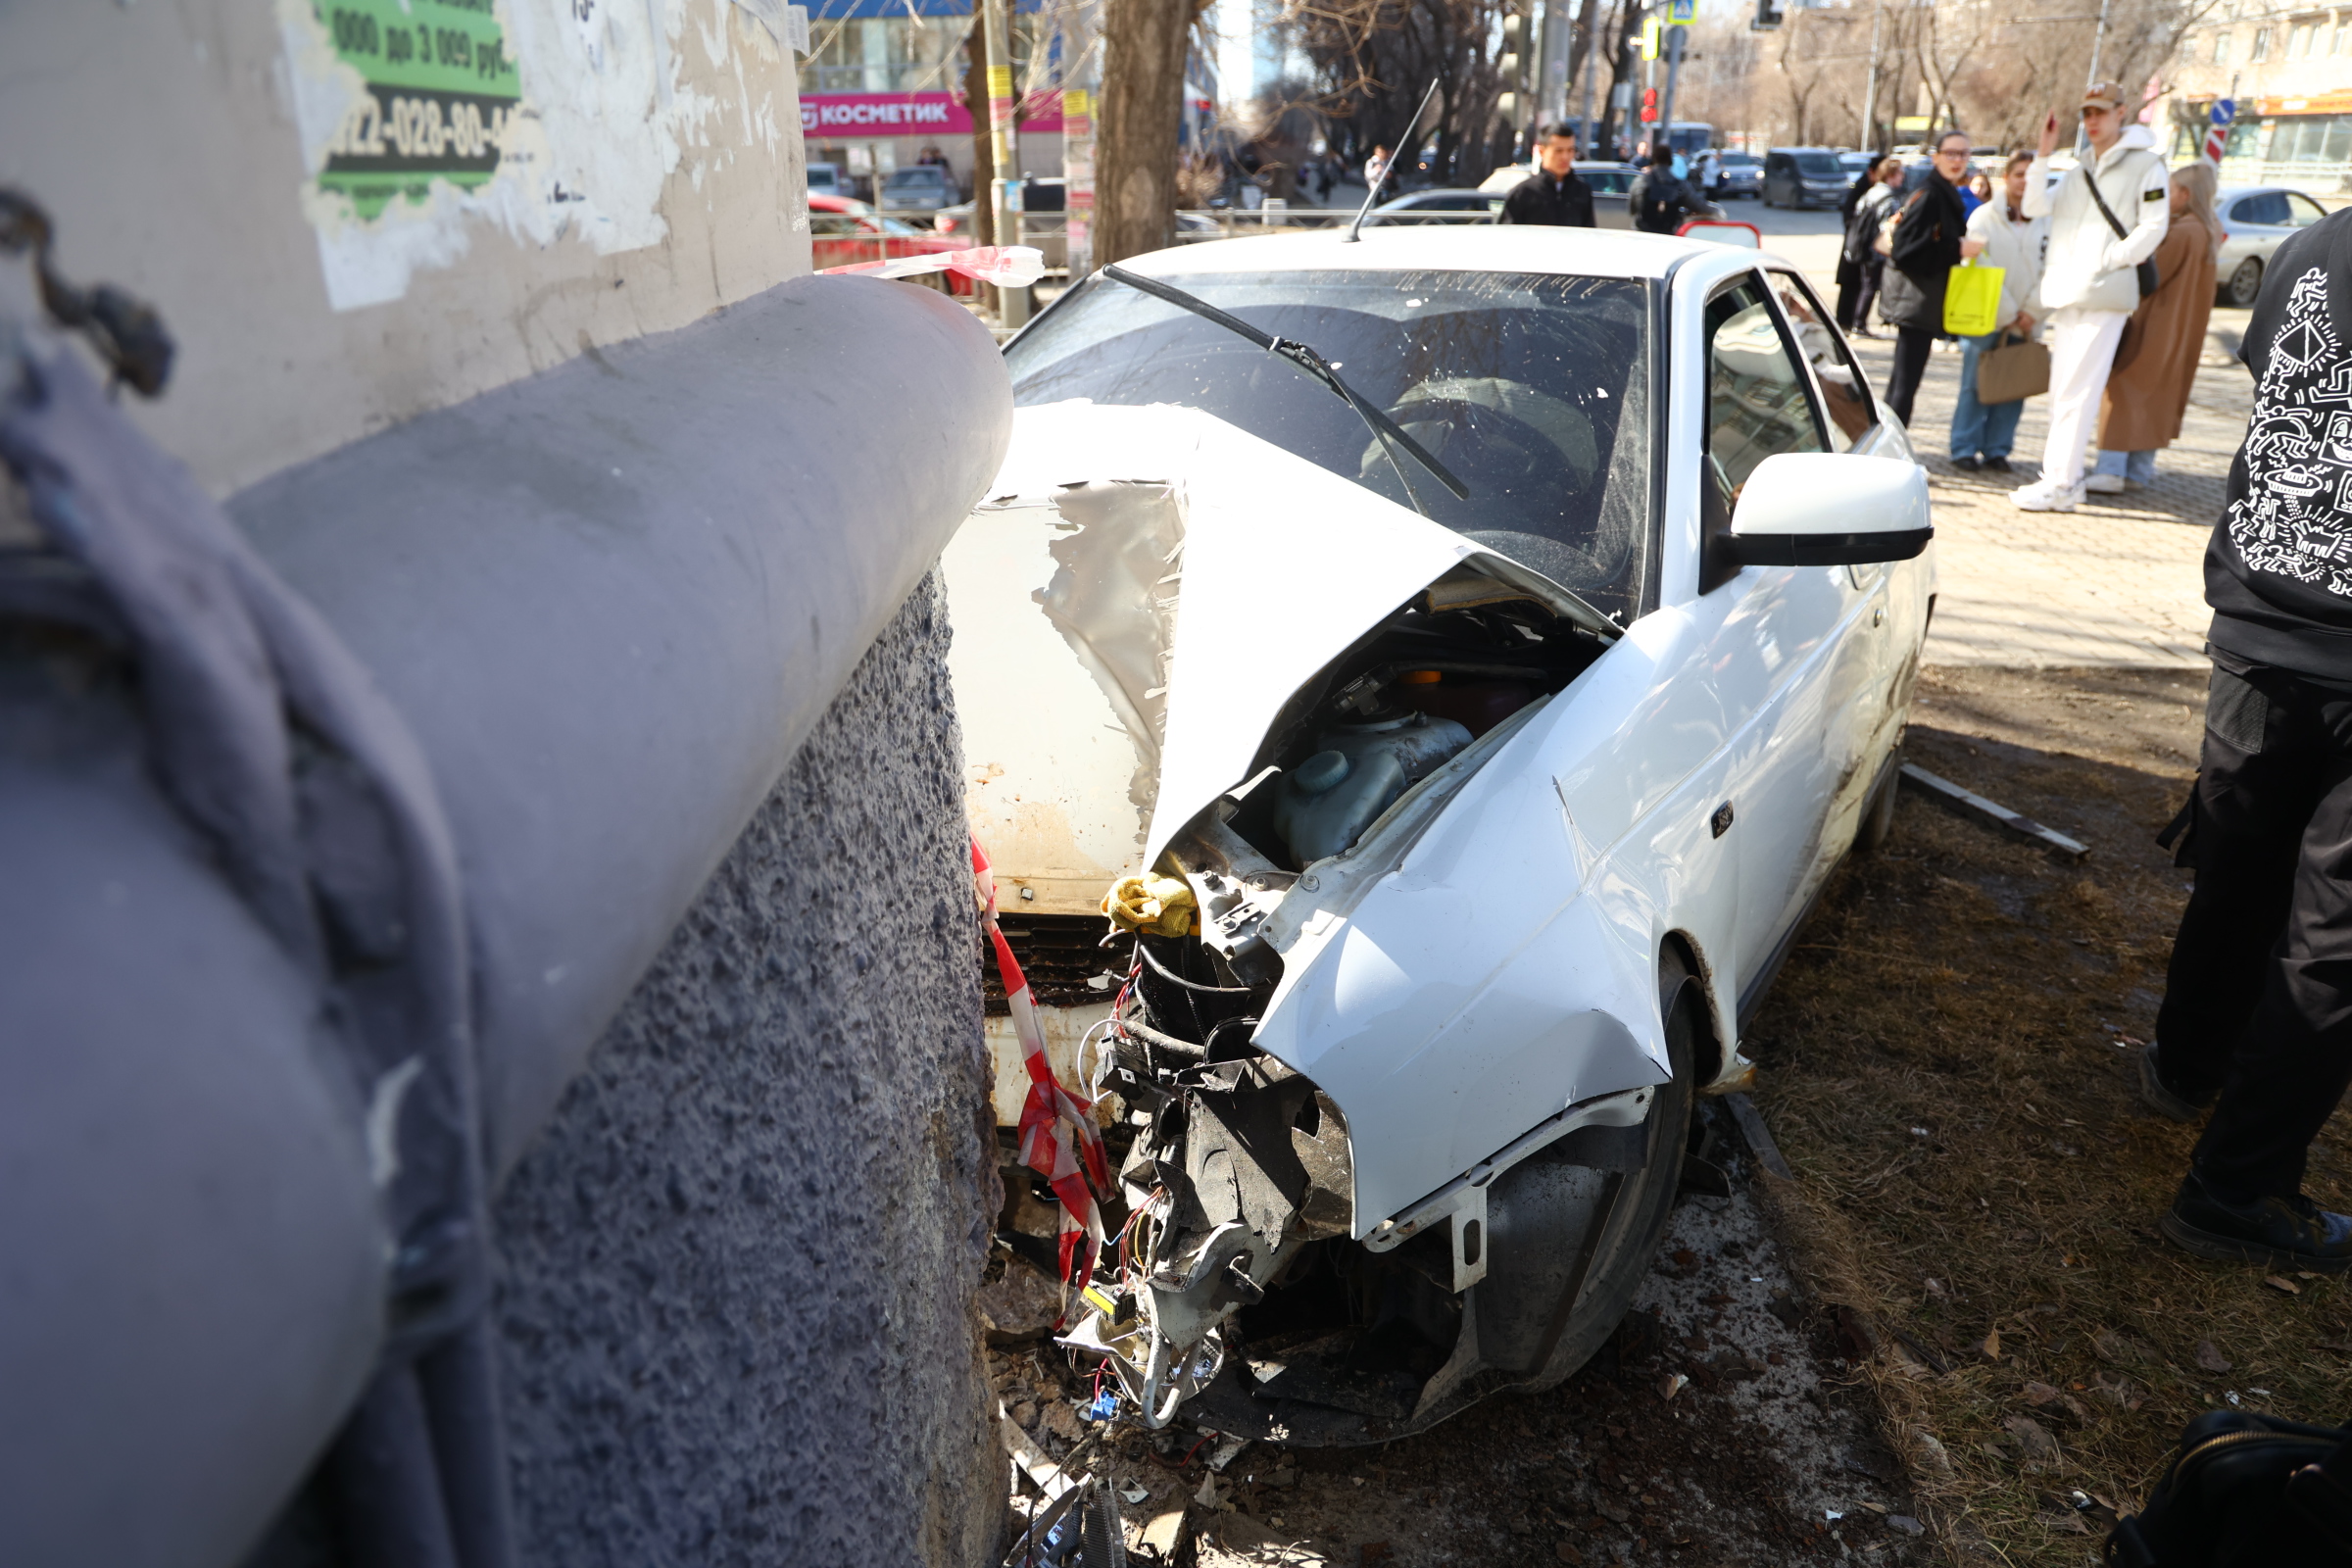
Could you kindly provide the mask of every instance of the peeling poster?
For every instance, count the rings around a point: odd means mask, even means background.
[[[576,240],[603,256],[659,244],[669,232],[660,209],[664,183],[692,151],[698,189],[703,170],[757,148],[771,159],[782,154],[777,98],[791,104],[791,68],[755,25],[757,60],[741,59],[728,28],[732,0],[275,0],[304,163],[301,204],[318,240],[328,303],[341,312],[401,300],[417,271],[455,266],[482,233],[500,233],[530,248]],[[688,85],[684,45],[698,50],[703,86]],[[689,31],[690,10],[706,18]]]
[[[423,204],[435,177],[471,191],[495,177],[506,139],[516,129],[521,104],[519,76],[489,0],[351,0],[323,9],[335,57],[358,72],[365,85],[349,105],[327,147],[324,164],[316,176],[319,191],[348,197],[357,219],[374,220],[393,199]]]

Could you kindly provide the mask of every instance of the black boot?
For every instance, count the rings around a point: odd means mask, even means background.
[[[2320,1272],[2340,1272],[2352,1265],[2352,1218],[2321,1209],[2307,1198],[2264,1197],[2247,1205],[2225,1202],[2208,1189],[2193,1168],[2184,1181],[2173,1206],[2158,1222],[2162,1235],[2194,1255],[2223,1262],[2249,1263],[2276,1270],[2299,1268]]]

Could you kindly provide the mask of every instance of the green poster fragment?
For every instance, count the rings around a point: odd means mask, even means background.
[[[318,180],[320,190],[349,197],[358,218],[374,219],[395,197],[422,203],[434,179],[471,190],[495,178],[507,133],[520,112],[519,79],[494,13],[495,0],[338,0],[313,7],[339,59],[359,72],[367,85],[334,137]]]

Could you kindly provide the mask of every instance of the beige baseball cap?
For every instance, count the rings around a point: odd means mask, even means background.
[[[2085,89],[2082,104],[2083,108],[2099,107],[2112,111],[2122,108],[2126,100],[2126,89],[2119,83],[2108,81],[2090,83]]]

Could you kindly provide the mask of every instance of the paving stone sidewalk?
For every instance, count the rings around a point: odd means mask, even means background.
[[[1914,442],[1928,468],[1937,532],[1939,599],[1927,650],[1928,663],[2020,666],[2148,665],[2198,667],[2209,612],[2202,598],[2202,560],[2205,542],[2222,509],[2226,478],[2251,410],[2251,378],[2230,357],[2245,312],[2217,311],[2180,440],[2158,455],[2159,476],[2151,486],[2119,496],[2094,497],[2075,514],[2034,514],[2015,509],[2007,494],[2036,477],[2047,425],[2047,398],[2029,399],[2008,474],[1960,472],[1947,461],[1947,434],[1960,372],[1960,354],[1936,352],[1915,407]],[[1891,336],[1854,343],[1875,386],[1883,391],[1890,366]]]

